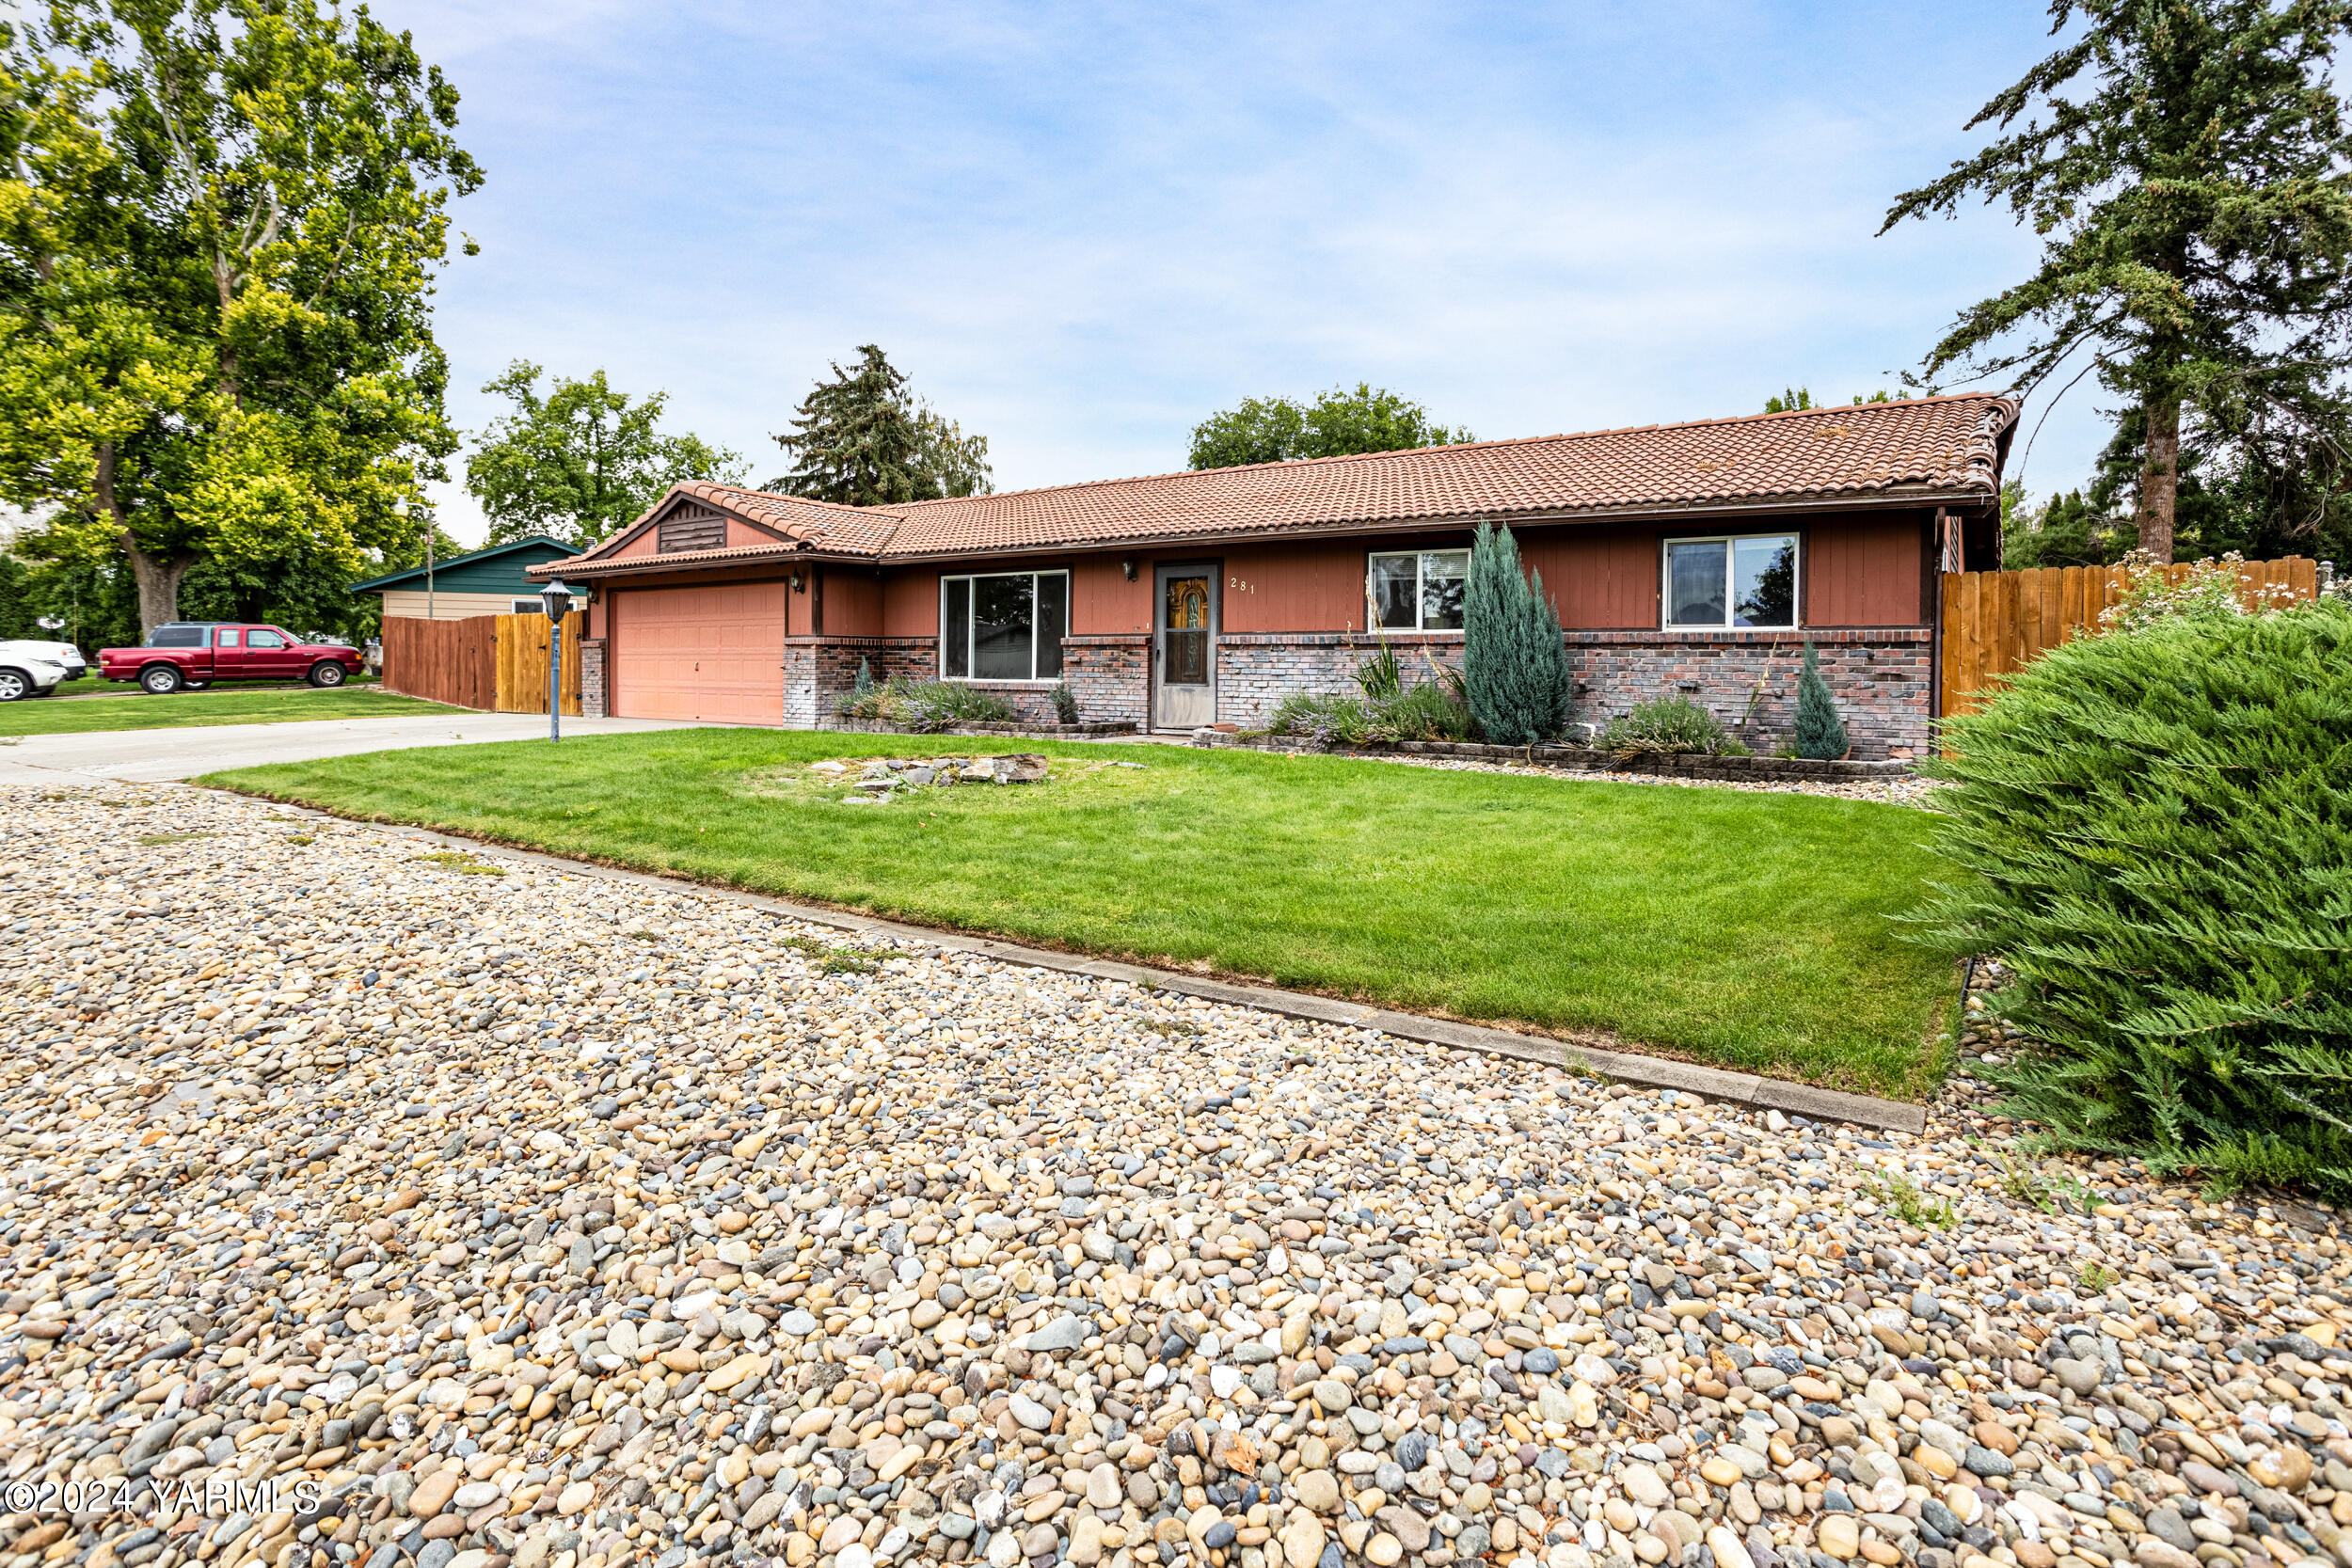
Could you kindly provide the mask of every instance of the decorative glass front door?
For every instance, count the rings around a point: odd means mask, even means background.
[[[1163,729],[1190,729],[1214,722],[1216,711],[1215,674],[1216,571],[1208,566],[1162,567],[1157,570],[1156,687],[1154,726]]]

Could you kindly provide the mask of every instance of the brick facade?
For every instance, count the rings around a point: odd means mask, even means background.
[[[607,718],[607,641],[601,638],[584,638],[580,642],[580,700],[582,716],[589,718]]]
[[[936,638],[927,637],[798,637],[787,639],[784,653],[784,727],[801,729],[827,728],[840,699],[854,690],[861,660],[866,662],[875,683],[890,680],[915,681],[937,678]]]
[[[1145,634],[1067,635],[1063,641],[1063,676],[1076,701],[1082,722],[1128,722],[1140,729],[1148,725],[1151,638]]]
[[[1858,760],[1926,755],[1931,747],[1932,629],[1922,626],[1867,630],[1687,632],[1644,631],[1584,631],[1568,633],[1571,667],[1577,683],[1573,721],[1599,725],[1627,713],[1636,702],[1680,694],[1706,708],[1760,754],[1791,741],[1804,641],[1810,637]]]
[[[1579,724],[1605,724],[1643,700],[1680,694],[1707,708],[1757,752],[1767,753],[1791,740],[1803,642],[1810,636],[1859,760],[1928,753],[1931,715],[1932,635],[1925,626],[1867,630],[1688,632],[1645,631],[1571,631],[1565,635],[1577,696],[1570,719]],[[1264,728],[1281,700],[1294,692],[1350,693],[1358,668],[1379,648],[1359,635],[1301,634],[1221,635],[1218,649],[1218,720],[1248,729]],[[1432,660],[1459,669],[1463,646],[1460,637],[1416,635],[1388,639],[1408,683],[1429,678]],[[1133,700],[1138,721],[1143,699],[1139,682]]]
[[[1381,643],[1361,635],[1319,633],[1219,635],[1217,652],[1219,721],[1250,729],[1265,728],[1282,699],[1295,693],[1342,693],[1357,691],[1355,675],[1361,663],[1377,657]],[[1394,634],[1386,640],[1408,685],[1430,678],[1432,661],[1459,669],[1463,644],[1460,634]]]

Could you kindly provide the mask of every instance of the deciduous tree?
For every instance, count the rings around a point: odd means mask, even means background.
[[[1422,404],[1361,382],[1352,391],[1339,387],[1319,394],[1310,405],[1287,398],[1246,399],[1234,408],[1211,415],[1192,434],[1189,467],[1198,469],[1296,459],[1415,449],[1473,440],[1470,431],[1431,423]]]
[[[659,390],[636,400],[611,387],[601,368],[582,382],[557,377],[545,396],[537,388],[542,367],[518,358],[482,390],[509,399],[515,411],[491,422],[467,464],[466,488],[480,501],[491,525],[485,542],[493,546],[544,532],[583,547],[631,521],[675,483],[694,479],[738,483],[746,474],[738,453],[707,443],[691,433],[666,436],[657,430],[668,395]]]
[[[2352,257],[2352,148],[2328,71],[2352,20],[2352,0],[2053,0],[2053,33],[2079,32],[1980,110],[1968,128],[1994,124],[2006,135],[1933,182],[1899,196],[1881,229],[1940,212],[1949,217],[1968,196],[2002,203],[2043,238],[2042,266],[2030,277],[1967,309],[1925,360],[1925,376],[2002,377],[2021,392],[2045,387],[2080,353],[2090,372],[2137,414],[2137,520],[2140,546],[2167,561],[2174,554],[2183,442],[2249,442],[2336,463],[2346,419],[2347,257]]]
[[[125,562],[135,580],[143,626],[174,617],[181,579],[198,561],[260,559],[300,533],[324,572],[342,577],[404,526],[397,511],[455,445],[443,413],[444,360],[430,333],[431,282],[445,259],[448,199],[478,185],[480,170],[453,139],[458,96],[438,71],[360,8],[347,14],[303,0],[53,0],[0,29],[0,499],[56,512],[26,546],[55,559]]]

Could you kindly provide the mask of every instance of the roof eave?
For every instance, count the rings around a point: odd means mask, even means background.
[[[1490,509],[1454,513],[1423,513],[1320,524],[1284,524],[1241,529],[994,545],[964,549],[895,553],[879,558],[879,565],[914,565],[995,556],[1181,548],[1293,535],[1321,538],[1365,536],[1427,527],[1470,528],[1482,521],[1515,524],[1558,522],[1652,521],[1734,516],[1756,516],[1827,511],[1904,510],[1926,506],[1985,506],[1997,504],[1997,490],[1978,486],[1922,485],[1892,487],[1862,494],[1829,493],[1666,504],[1648,502],[1613,507]]]

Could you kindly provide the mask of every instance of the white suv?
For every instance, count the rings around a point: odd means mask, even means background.
[[[66,666],[54,651],[56,644],[18,641],[0,641],[0,703],[52,695],[66,677]]]
[[[88,673],[88,664],[79,647],[70,642],[18,640],[9,645],[25,651],[28,657],[52,658],[65,669],[64,681],[71,682],[85,677]]]

